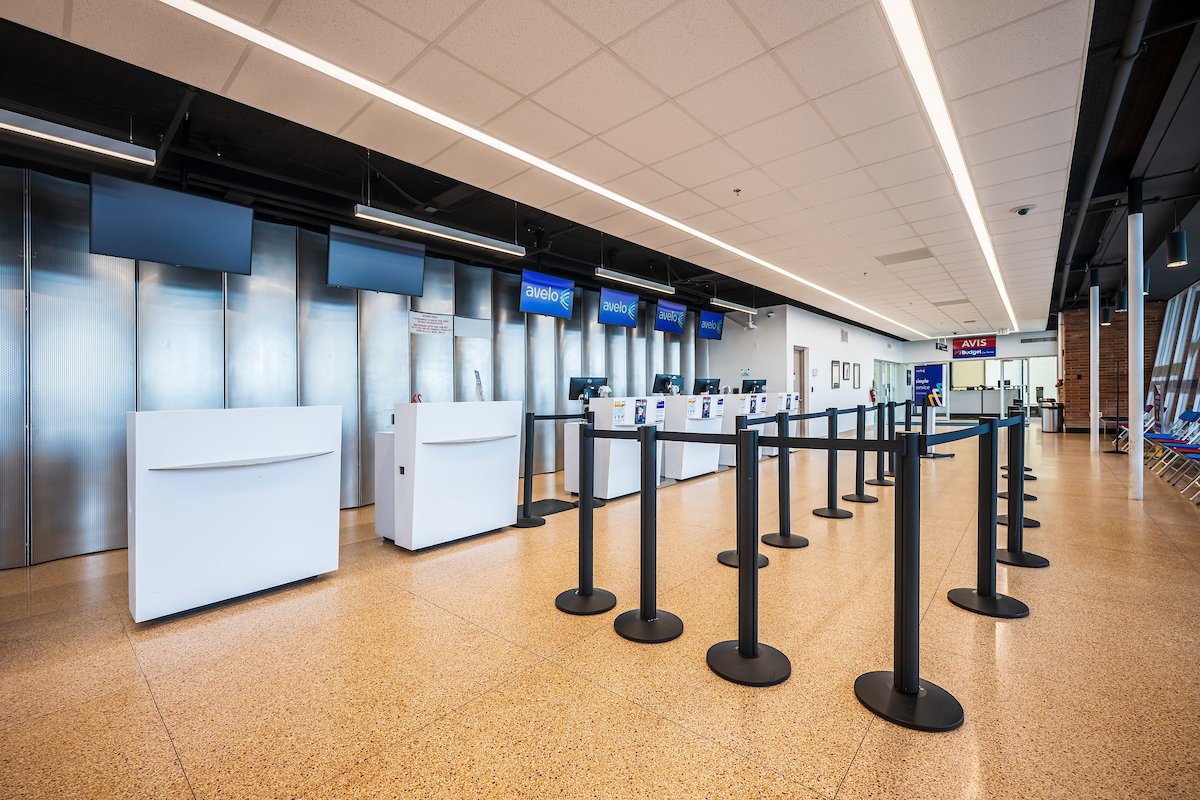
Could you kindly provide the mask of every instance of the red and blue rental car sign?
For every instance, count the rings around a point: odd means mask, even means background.
[[[986,337],[964,338],[954,338],[953,343],[952,358],[996,358],[996,337],[991,335]]]

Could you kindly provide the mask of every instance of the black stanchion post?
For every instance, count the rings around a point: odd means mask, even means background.
[[[1008,427],[1009,464],[1018,467],[1010,470],[1007,476],[1008,490],[1008,514],[999,516],[998,523],[1007,525],[1007,547],[997,551],[997,561],[1013,566],[1037,568],[1049,566],[1049,561],[1045,557],[1023,551],[1023,531],[1025,527],[1040,527],[1039,522],[1025,518],[1023,513],[1024,495],[1023,487],[1024,473],[1020,468],[1023,464],[1024,426],[1024,414],[1019,421]]]
[[[875,714],[895,724],[922,731],[950,731],[962,725],[964,718],[962,706],[949,692],[919,677],[919,626],[920,472],[918,435],[906,432],[902,438],[898,460],[895,526],[894,671],[867,672],[856,679],[854,689],[859,701]]]
[[[876,407],[876,440],[881,443],[889,439],[886,420],[888,413],[888,404],[878,403]],[[887,487],[894,486],[894,482],[888,480],[884,477],[888,474],[885,469],[885,454],[883,449],[877,451],[876,478],[865,481],[867,484]]]
[[[827,435],[831,444],[827,451],[827,507],[814,509],[812,513],[817,516],[832,519],[847,519],[853,516],[852,512],[837,507],[837,451],[833,445],[837,438],[837,408],[829,408],[826,412],[828,416],[828,430]]]
[[[707,663],[714,673],[729,681],[748,686],[769,686],[781,683],[790,676],[791,666],[789,658],[778,650],[758,642],[758,570],[750,566],[758,548],[758,432],[754,430],[738,430],[736,458],[738,549],[748,556],[739,568],[738,583],[738,639],[714,644],[707,652]]]
[[[905,421],[904,430],[906,433],[911,431],[911,420],[913,404],[913,400],[905,400]]]
[[[640,608],[622,613],[614,621],[614,630],[624,638],[641,643],[659,643],[673,640],[683,633],[683,624],[678,616],[657,608],[656,587],[656,517],[657,457],[656,426],[644,426],[638,429],[640,447],[640,481],[641,497]]]
[[[893,401],[887,404],[888,412],[888,440],[894,442],[896,438],[896,425],[895,416],[897,403]],[[894,449],[889,449],[887,456],[887,468],[884,474],[887,477],[894,477],[896,466],[896,455]]]
[[[996,489],[998,472],[999,426],[996,418],[983,418],[978,423],[988,427],[987,432],[979,436],[977,543],[977,585],[976,589],[962,588],[949,591],[948,598],[951,603],[971,612],[999,618],[1020,618],[1028,616],[1029,608],[1020,601],[997,592],[996,561],[997,531],[997,502]]]
[[[741,547],[740,538],[735,537],[736,548],[734,550],[720,551],[717,557],[718,562],[726,566],[737,569],[740,565],[739,554]],[[735,420],[735,434],[739,435],[747,426],[747,415],[738,415]],[[756,557],[758,568],[763,568],[769,564],[769,559],[764,555],[758,553]],[[736,468],[740,468],[741,463],[735,455]],[[757,465],[753,467],[757,474]]]
[[[579,500],[578,504],[579,522],[579,584],[577,589],[568,590],[558,595],[555,602],[558,609],[566,613],[577,615],[592,615],[606,612],[615,606],[616,599],[613,593],[593,587],[593,512],[594,490],[594,439],[591,435],[593,428],[591,424],[584,424],[580,426],[579,459]]]
[[[532,516],[533,468],[535,416],[534,412],[527,412],[525,416],[525,428],[523,486],[523,502],[519,509],[518,518],[512,527],[527,528],[540,526],[545,524],[545,518]]]
[[[791,534],[790,485],[790,450],[786,442],[789,434],[788,413],[779,411],[776,416],[779,435],[783,441],[779,449],[778,474],[779,532],[763,535],[760,541],[769,546],[794,549],[808,546],[809,542],[805,537]]]
[[[850,502],[867,504],[868,503],[877,503],[879,498],[865,494],[865,451],[860,449],[855,452],[856,473],[855,478],[855,489],[854,493],[842,496],[843,500]],[[861,443],[866,439],[866,405],[858,405],[856,412],[856,440]]]

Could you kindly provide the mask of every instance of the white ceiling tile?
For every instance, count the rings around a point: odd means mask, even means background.
[[[478,0],[438,0],[434,3],[427,0],[359,0],[362,4],[373,9],[389,19],[427,40],[433,41],[474,4]]]
[[[650,168],[643,168],[607,183],[607,188],[630,199],[640,203],[648,203],[679,192],[683,188]]]
[[[430,49],[392,85],[400,92],[453,118],[478,126],[515,104],[520,96],[482,74],[437,49]]]
[[[386,84],[423,51],[425,42],[349,0],[323,0],[319,2],[280,4],[272,15],[267,29],[289,42],[359,74]]]
[[[480,188],[487,189],[528,169],[528,164],[467,138],[464,138],[423,165],[427,168]]]
[[[844,142],[863,164],[875,163],[909,153],[932,147],[933,142],[923,119],[919,114],[913,114],[845,137]]]
[[[973,182],[977,189],[1005,182],[1039,175],[1069,168],[1071,156],[1070,145],[1065,142],[1059,144],[986,163],[973,165],[970,170]]]
[[[984,131],[1043,115],[1060,109],[1074,107],[1080,83],[1081,62],[1076,61],[1041,73],[955,100],[949,103],[959,137],[969,137]]]
[[[1072,142],[1075,128],[1074,107],[1061,109],[1044,115],[980,133],[962,139],[963,150],[969,164],[980,164],[1039,149],[1049,145]]]
[[[232,99],[318,130],[339,131],[367,102],[362,92],[274,53],[254,46],[226,93]]]
[[[636,70],[669,95],[676,96],[761,54],[764,50],[759,41],[725,0],[683,0],[613,44],[612,49]]]
[[[592,181],[603,184],[617,177],[636,170],[640,165],[636,161],[597,138],[592,138],[552,159],[555,164]]]
[[[1057,171],[996,184],[976,189],[981,205],[989,205],[1010,203],[1014,206],[1030,202],[1028,198],[1058,192],[1065,192],[1067,184],[1067,164]]]
[[[654,163],[682,152],[712,139],[712,134],[693,120],[675,105],[667,102],[603,134],[602,138],[610,144],[645,164]]]
[[[962,208],[957,195],[950,195],[902,207],[899,210],[910,223],[922,220],[945,216],[954,213]]]
[[[868,170],[879,186],[885,189],[939,175],[945,175],[945,169],[935,149],[931,148],[867,166]]]
[[[653,249],[660,249],[686,240],[695,241],[693,237],[669,225],[659,225],[659,226],[630,236],[629,239],[634,242]],[[712,247],[706,243],[705,247]]]
[[[776,47],[860,5],[862,0],[733,0],[771,47]]]
[[[709,82],[681,95],[677,99],[680,105],[698,120],[720,135],[741,129],[804,103],[804,98],[770,56],[764,55],[722,75]]]
[[[613,216],[598,221],[592,226],[606,233],[621,237],[628,237],[636,233],[642,232],[663,224],[642,213],[631,210],[625,210]]]
[[[916,239],[915,233],[909,225],[905,224],[895,225],[885,228],[854,233],[846,232],[844,223],[840,222],[837,226],[858,245],[874,255],[886,255],[920,248],[924,246],[923,242],[919,242],[913,247],[907,247],[896,243]],[[890,209],[882,214],[892,213]]]
[[[732,206],[779,192],[780,187],[758,169],[749,169],[693,189],[696,193],[720,206]]]
[[[256,25],[260,25],[270,8],[275,5],[274,0],[208,0],[205,4],[229,15]]]
[[[804,229],[778,234],[777,238],[793,247],[806,248],[833,239],[846,238],[836,227],[827,223],[822,224]]]
[[[799,231],[816,226],[826,224],[816,213],[808,208],[793,212],[761,221],[757,225],[764,233],[774,236],[795,231]]]
[[[810,98],[816,98],[850,85],[894,67],[897,63],[888,34],[872,3],[868,3],[778,48],[774,52],[795,78]]]
[[[1004,218],[988,222],[988,228],[992,235],[1015,233],[1024,233],[1047,226],[1062,226],[1062,218],[1056,207],[1053,212],[1043,213],[1041,207],[1026,215],[1010,214]]]
[[[485,130],[493,134],[502,140],[543,158],[549,158],[587,139],[587,133],[557,117],[529,100],[525,100],[505,112],[485,126]]]
[[[922,17],[924,31],[932,48],[938,50],[1036,13],[1061,1],[1059,0],[1008,0],[1002,3],[978,3],[973,0],[918,0],[915,4],[919,9]],[[1072,0],[1078,4],[1087,0]]]
[[[715,210],[716,206],[691,192],[681,192],[681,193],[647,204],[653,209],[674,219],[682,219],[710,211]]]
[[[855,169],[833,176],[794,187],[790,190],[794,196],[810,207],[814,207],[842,200],[875,191],[877,188],[870,175],[864,169]]]
[[[964,213],[960,212],[959,213],[948,215],[944,217],[922,220],[913,224],[913,228],[919,235],[923,236],[927,234],[955,228],[960,228],[968,225],[968,221]]]
[[[602,132],[652,108],[662,102],[663,96],[649,84],[635,74],[606,51],[602,51],[534,95],[534,99],[542,105],[592,133]]]
[[[845,136],[915,113],[917,106],[907,82],[900,68],[895,68],[825,96],[814,102],[836,132]]]
[[[582,61],[597,50],[597,45],[560,16],[538,0],[485,0],[439,42],[442,48],[499,81],[523,94],[529,94]]]
[[[706,242],[694,238],[688,237],[687,239],[673,244],[665,245],[657,249],[672,256],[683,259],[687,259],[694,255],[702,253],[709,253],[714,248]]]
[[[833,222],[875,213],[892,208],[891,201],[881,192],[872,192],[836,202],[814,207],[815,211],[828,221]]]
[[[367,148],[381,152],[413,164],[422,164],[461,138],[459,134],[391,104],[376,100],[339,133],[342,137]]]
[[[534,168],[520,174],[491,188],[495,193],[537,209],[543,210],[548,206],[559,202],[580,193],[580,187],[542,170]]]
[[[656,163],[654,168],[672,180],[688,188],[699,186],[728,176],[748,168],[750,164],[721,140],[712,140],[696,148]]]
[[[793,196],[786,192],[780,191],[770,195],[729,207],[729,211],[746,222],[757,223],[787,214],[792,214],[806,210]]]
[[[885,256],[900,252],[906,252],[920,248],[924,245],[919,238],[911,235],[906,238],[898,238],[887,241],[872,243],[862,241],[862,237],[857,236],[853,239],[867,252],[873,256]],[[887,230],[900,232],[900,228]],[[912,233],[910,228],[907,233]]]
[[[578,25],[606,44],[610,43],[631,30],[669,5],[673,0],[639,0],[635,3],[624,0],[549,0]]]
[[[725,141],[755,163],[761,164],[803,151],[831,141],[836,138],[834,134],[822,120],[814,107],[807,104],[793,109],[725,136]]]
[[[710,253],[694,256],[690,259],[691,263],[704,267],[711,268],[721,265],[726,265],[734,261],[740,260],[741,258],[723,249],[717,249]],[[724,266],[721,271],[724,272]]]
[[[931,246],[969,240],[974,240],[974,233],[972,229],[968,227],[963,227],[924,234],[922,238],[927,246]]]
[[[788,245],[777,239],[772,237],[768,237],[743,244],[742,249],[751,254],[767,260],[775,253],[779,252],[788,248]]]
[[[1054,213],[1050,210],[1061,208],[1065,189],[1061,189],[1056,192],[1040,195],[1022,197],[1019,201],[1008,200],[993,204],[983,204],[983,212],[984,218],[990,225],[993,221],[1009,219],[1013,214],[1011,208],[1019,204],[1023,205],[1027,204],[1036,205],[1038,209],[1025,216],[1033,218],[1035,214]]]
[[[946,175],[936,175],[931,177],[898,185],[887,189],[886,193],[892,201],[898,205],[909,205],[939,198],[954,194],[954,188]]]
[[[64,10],[65,0],[43,0],[35,3],[23,2],[23,0],[0,0],[0,17],[24,26],[61,38],[65,19]],[[261,16],[252,21],[256,23]]]
[[[895,228],[905,228],[910,236],[912,232],[907,226],[901,214],[893,208],[882,211],[846,219],[839,222],[837,227],[845,234],[857,238],[859,234],[865,234]]]
[[[739,226],[728,230],[722,231],[717,238],[731,245],[737,246],[767,238],[767,235],[758,226],[747,224],[739,224]]]
[[[724,209],[718,209],[713,211],[683,220],[686,224],[699,230],[714,235],[739,226],[743,226],[744,222]],[[728,241],[724,234],[717,238]]]
[[[610,217],[625,210],[624,206],[592,192],[585,191],[560,202],[547,206],[545,210],[570,221],[586,225],[590,225],[596,221]]]
[[[762,170],[780,185],[788,188],[809,183],[857,168],[858,164],[839,140],[835,140],[763,165]]]

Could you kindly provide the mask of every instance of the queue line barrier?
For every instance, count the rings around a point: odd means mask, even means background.
[[[539,421],[556,420],[590,420],[590,415],[582,413],[571,414],[539,415],[528,411],[525,416],[524,444],[523,495],[522,503],[518,508],[518,518],[512,527],[523,528],[537,527],[545,524],[544,515],[567,510],[578,505],[550,498],[534,502],[532,498],[535,423]],[[605,505],[604,500],[593,501],[597,507]]]

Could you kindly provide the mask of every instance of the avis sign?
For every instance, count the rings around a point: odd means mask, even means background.
[[[954,338],[953,344],[952,358],[994,358],[996,354],[996,336],[964,338]]]

